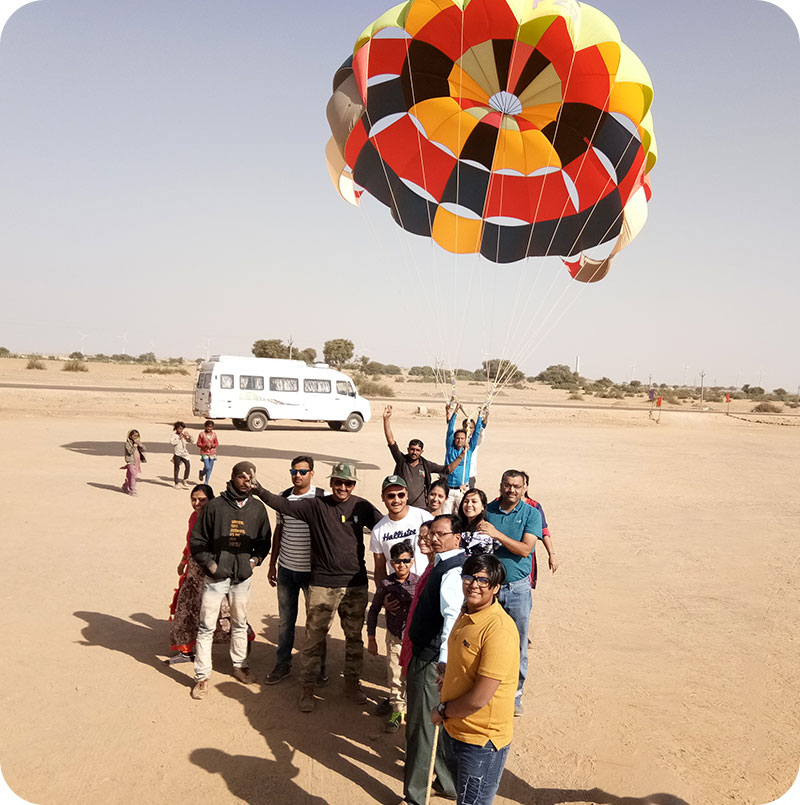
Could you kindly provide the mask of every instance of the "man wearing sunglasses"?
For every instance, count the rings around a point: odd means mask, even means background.
[[[392,546],[398,542],[409,541],[414,547],[414,565],[411,571],[419,577],[428,565],[427,557],[421,552],[417,543],[421,524],[431,520],[431,514],[427,510],[409,505],[409,495],[406,481],[400,475],[391,475],[386,477],[382,483],[381,498],[388,511],[375,526],[372,531],[370,546],[374,559],[374,578],[377,591],[386,575]]]
[[[307,523],[291,516],[278,514],[268,572],[269,585],[277,588],[279,619],[279,632],[275,666],[265,679],[265,684],[275,685],[290,674],[300,591],[302,591],[307,603],[311,561],[310,531]],[[292,486],[280,494],[290,501],[324,496],[324,490],[313,485],[314,457],[301,455],[293,459],[289,470]],[[320,687],[328,683],[325,667],[326,644],[323,642],[320,673],[315,684]]]
[[[256,483],[255,492],[267,505],[284,515],[289,515],[309,524],[311,551],[311,570],[309,578],[305,640],[301,653],[301,694],[298,705],[301,712],[311,712],[314,707],[314,690],[316,680],[321,671],[322,650],[335,613],[338,612],[345,638],[345,659],[344,668],[345,694],[349,700],[362,705],[367,700],[359,684],[363,662],[363,629],[368,598],[364,537],[364,528],[372,529],[381,518],[381,513],[369,502],[352,494],[357,481],[355,465],[340,461],[334,466],[330,476],[331,494],[293,501],[268,491]]]
[[[441,701],[430,713],[431,723],[445,727],[442,739],[447,757],[455,773],[458,802],[474,805],[491,805],[500,783],[513,734],[514,707],[519,665],[518,633],[515,623],[496,600],[505,578],[504,566],[492,554],[475,554],[465,561],[461,576],[465,605],[450,633],[448,659],[441,690]]]
[[[461,569],[466,557],[461,547],[461,522],[457,515],[439,515],[431,522],[429,534],[435,557],[434,563],[407,627],[412,649],[407,674],[406,754],[404,772],[404,800],[411,805],[423,805],[426,801],[428,772],[433,745],[434,728],[429,714],[439,701],[437,682],[443,678],[448,660],[448,637],[464,602],[461,579]],[[438,744],[435,762],[434,790],[455,799],[455,784],[442,745]]]

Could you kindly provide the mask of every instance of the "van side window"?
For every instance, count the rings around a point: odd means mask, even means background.
[[[198,376],[196,386],[198,388],[209,388],[210,384],[210,373],[199,373]]]
[[[233,381],[233,374],[220,374],[220,389],[233,389],[234,386]]]
[[[211,373],[203,373],[202,378],[203,378],[202,383],[202,388],[209,389],[211,384]]]
[[[352,385],[346,381],[337,381],[336,385],[337,393],[341,395],[355,396]]]
[[[304,379],[304,385],[303,383],[304,392],[311,393],[331,393],[331,383],[329,380],[315,379]]]
[[[271,391],[288,392],[299,392],[299,382],[298,378],[278,377],[270,377],[269,387]]]
[[[263,376],[255,376],[241,375],[239,379],[240,390],[264,390],[264,380]]]

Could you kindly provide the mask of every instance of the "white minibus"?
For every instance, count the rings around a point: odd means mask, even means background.
[[[218,355],[200,365],[194,391],[193,415],[209,419],[231,419],[235,427],[252,431],[264,430],[270,420],[326,421],[332,429],[356,432],[371,418],[370,403],[359,395],[351,378],[321,362],[310,365],[298,360],[294,360]]]

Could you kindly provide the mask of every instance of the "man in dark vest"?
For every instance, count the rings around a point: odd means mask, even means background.
[[[433,519],[429,532],[432,547],[436,555],[434,564],[407,628],[412,648],[412,654],[407,674],[406,756],[404,774],[404,800],[411,805],[425,805],[427,781],[433,742],[434,728],[430,719],[430,712],[439,702],[438,681],[444,678],[447,659],[447,642],[451,628],[459,614],[464,601],[461,572],[466,556],[460,547],[461,533],[460,519],[454,515],[440,515]],[[433,788],[446,796],[455,798],[455,784],[440,742],[437,749]]]
[[[448,476],[461,462],[464,455],[463,451],[453,459],[450,464],[442,465],[430,461],[422,456],[424,446],[422,441],[418,439],[411,439],[408,444],[407,453],[403,454],[396,442],[393,435],[390,423],[390,419],[392,415],[392,405],[386,405],[383,416],[384,432],[390,452],[395,460],[395,466],[393,474],[402,477],[406,482],[408,493],[408,505],[419,508],[425,509],[427,504],[427,496],[431,486],[433,473]]]

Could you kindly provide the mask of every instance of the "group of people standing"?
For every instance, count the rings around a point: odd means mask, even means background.
[[[386,718],[384,729],[392,733],[407,725],[403,801],[423,805],[429,786],[464,803],[490,803],[497,790],[512,736],[514,716],[520,716],[527,669],[528,630],[537,541],[544,544],[552,572],[559,566],[540,504],[527,496],[529,479],[523,470],[504,471],[494,501],[476,486],[474,456],[488,419],[486,410],[462,428],[455,428],[456,409],[448,405],[445,465],[426,460],[422,441],[413,438],[404,454],[396,444],[390,427],[391,407],[387,406],[382,423],[395,466],[381,484],[382,511],[354,493],[359,480],[355,464],[341,460],[331,469],[328,492],[315,485],[315,458],[300,454],[289,463],[290,486],[279,494],[260,485],[252,462],[237,462],[224,491],[216,498],[207,483],[195,486],[191,494],[193,509],[186,546],[177,571],[182,579],[173,602],[172,661],[194,660],[193,699],[203,699],[209,692],[212,641],[229,638],[234,677],[246,685],[257,681],[249,667],[247,605],[254,570],[269,557],[267,580],[277,589],[279,626],[275,663],[263,683],[276,686],[292,674],[295,631],[302,590],[305,600],[305,637],[299,652],[299,711],[309,713],[315,709],[317,689],[327,685],[327,635],[337,613],[345,636],[344,697],[359,705],[368,701],[361,685],[365,619],[369,653],[378,655],[377,628],[380,612],[384,612],[388,694],[374,710]],[[365,529],[369,530],[375,589],[370,608],[366,559]],[[278,513],[275,534],[271,531],[266,506]]]

